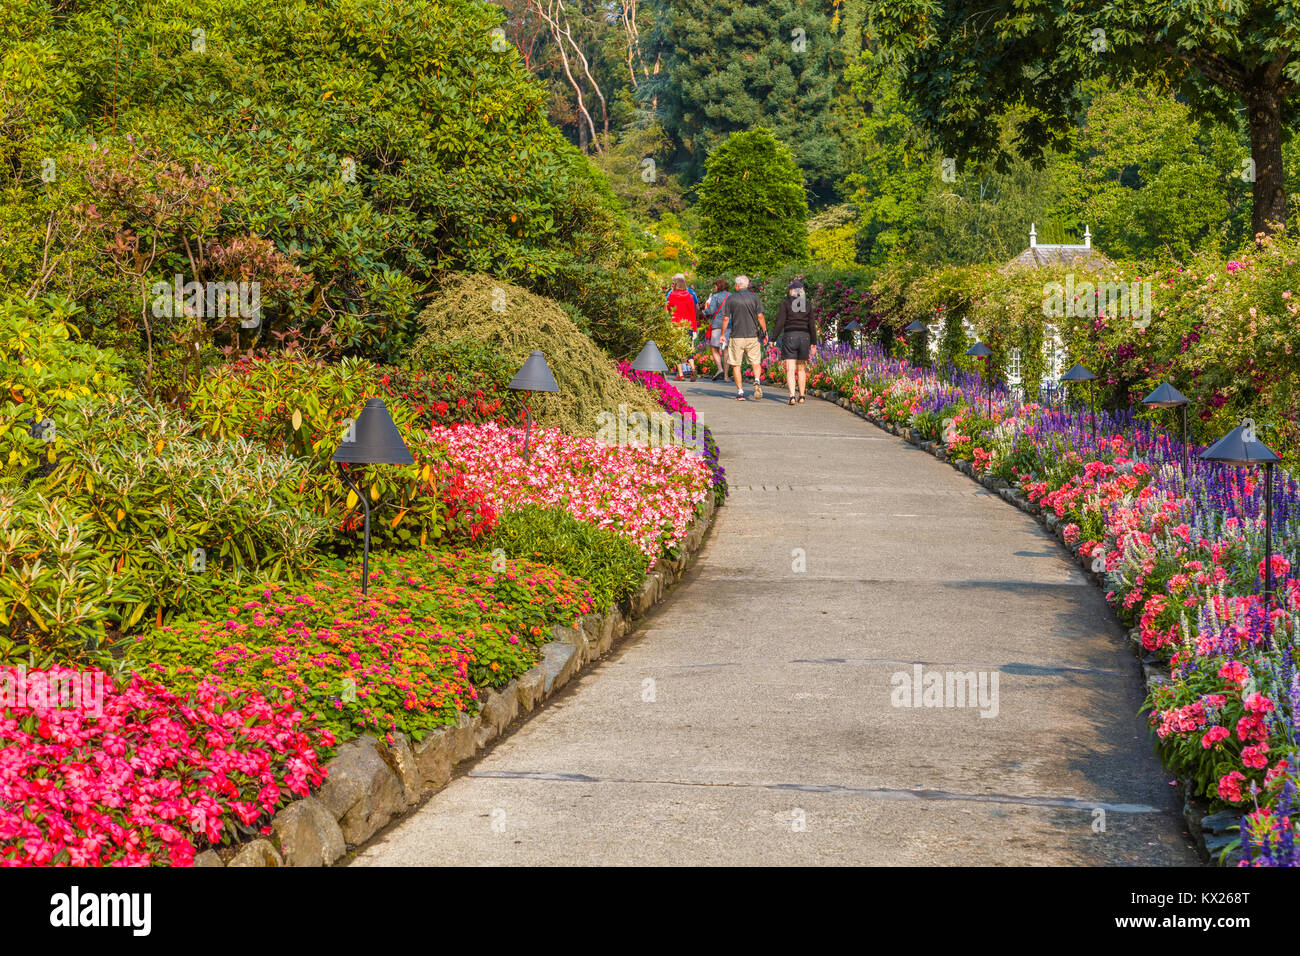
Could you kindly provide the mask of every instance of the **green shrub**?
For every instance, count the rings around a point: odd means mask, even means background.
[[[803,176],[786,145],[778,141],[769,130],[761,127],[731,135],[709,155],[706,174],[699,187],[700,230],[697,243],[700,256],[698,274],[707,276],[727,271],[760,275],[771,273],[785,263],[808,261],[810,252],[806,223],[808,212]]]
[[[49,474],[31,482],[21,493],[10,489],[0,501],[0,616],[10,632],[0,642],[3,655],[30,653],[68,660],[96,647],[112,631],[130,631],[152,612],[156,621],[250,580],[292,578],[313,564],[325,524],[305,505],[300,490],[306,472],[303,464],[244,439],[206,440],[196,436],[197,426],[172,411],[141,404],[85,403],[74,408],[63,436],[64,446]]]
[[[381,385],[387,397],[400,400],[415,412],[415,422],[421,426],[492,422],[504,425],[522,423],[523,411],[519,393],[506,388],[518,369],[495,349],[475,340],[459,339],[448,342],[429,342],[420,350],[418,367],[387,369],[381,377]]]
[[[558,394],[535,393],[529,399],[535,422],[560,428],[571,434],[595,436],[598,416],[603,410],[618,415],[620,403],[628,405],[628,412],[641,411],[648,415],[658,409],[655,399],[644,388],[628,381],[611,361],[556,303],[500,280],[485,275],[459,275],[450,280],[419,318],[425,330],[408,357],[408,366],[418,369],[435,360],[449,342],[471,340],[499,354],[514,374],[534,349],[542,350],[560,389]],[[685,336],[676,331],[680,354],[685,354]]]
[[[530,504],[500,515],[494,532],[485,542],[486,547],[503,549],[507,557],[533,560],[556,567],[586,582],[592,593],[596,608],[603,612],[621,601],[641,586],[649,559],[625,537],[574,518],[561,506],[546,508]]]
[[[27,480],[34,468],[52,463],[65,445],[63,436],[72,420],[70,410],[78,401],[120,395],[127,386],[118,369],[120,363],[113,354],[76,342],[68,320],[79,310],[71,300],[58,297],[31,299],[12,297],[0,299],[0,474],[12,479]]]
[[[94,528],[78,516],[75,506],[59,498],[46,498],[31,489],[0,488],[0,663],[24,662],[31,656],[36,664],[61,663],[79,656],[86,648],[98,648],[113,610],[110,603],[116,595],[117,579],[109,573],[109,565],[96,553]]]
[[[306,504],[334,530],[333,545],[346,549],[359,545],[363,510],[355,494],[342,481],[338,468],[330,459],[368,398],[384,394],[381,366],[353,358],[333,365],[295,355],[270,359],[245,359],[209,370],[191,397],[192,412],[210,437],[247,436],[274,451],[294,457],[305,466],[300,485]],[[424,429],[409,401],[399,398],[385,403],[415,462],[410,465],[349,466],[349,473],[372,503],[372,535],[376,548],[427,546],[444,537],[453,518],[464,518],[451,529],[473,536],[479,523],[473,503],[465,500],[457,480],[460,470]]]
[[[595,339],[618,356],[631,353],[658,316],[654,292],[625,235],[627,222],[589,161],[547,119],[548,90],[532,77],[517,49],[494,40],[505,15],[497,6],[467,0],[292,0],[270,5],[254,0],[206,0],[179,16],[173,0],[92,1],[51,13],[52,5],[8,2],[0,13],[0,222],[0,276],[22,289],[32,284],[78,297],[102,329],[139,331],[146,320],[136,268],[148,273],[143,288],[180,270],[193,280],[258,280],[269,303],[276,258],[286,279],[259,329],[233,332],[243,339],[299,329],[350,353],[392,361],[411,345],[419,295],[447,270],[472,269],[498,273],[578,309]],[[86,142],[114,158],[99,174]],[[40,176],[44,157],[55,159],[58,178],[47,184]],[[192,50],[192,30],[206,30],[206,53]],[[171,333],[153,331],[155,357]],[[185,382],[174,369],[160,368],[168,384]],[[7,21],[20,17],[31,21],[15,36]],[[188,332],[210,333],[211,323],[193,323]],[[261,240],[273,245],[248,256]]]

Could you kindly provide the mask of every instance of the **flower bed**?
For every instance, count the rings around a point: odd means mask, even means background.
[[[250,590],[221,614],[164,627],[135,639],[127,650],[125,686],[102,670],[24,671],[21,700],[11,690],[20,685],[17,667],[6,670],[10,698],[0,703],[0,864],[188,865],[203,843],[226,843],[264,831],[268,816],[293,795],[303,796],[324,780],[321,762],[338,742],[368,731],[391,742],[398,731],[414,740],[474,709],[483,689],[504,686],[534,665],[553,625],[570,625],[591,609],[590,595],[574,580],[550,567],[512,561],[496,572],[489,553],[461,551],[419,555],[376,555],[368,600],[360,599],[357,572],[327,571],[310,585],[292,587],[271,583]],[[102,699],[69,698],[47,688],[67,676],[101,687]]]
[[[572,579],[545,565],[507,561],[499,572],[493,572],[491,553],[457,550],[443,553],[375,556],[368,600],[360,597],[356,570],[327,572],[308,586],[290,587],[273,584],[251,590],[219,614],[162,628],[134,641],[127,662],[175,688],[192,689],[214,681],[231,689],[255,687],[296,702],[315,720],[344,740],[365,732],[388,738],[401,731],[417,742],[429,730],[455,721],[457,713],[473,709],[481,687],[500,686],[536,663],[536,649],[551,624],[569,624],[592,607],[589,593]]]
[[[651,568],[661,555],[674,553],[705,498],[712,492],[709,464],[679,446],[638,448],[607,446],[595,439],[573,437],[552,429],[535,429],[530,440],[531,457],[526,462],[520,452],[525,430],[488,425],[430,429],[430,434],[464,467],[468,484],[484,496],[491,507],[502,511],[527,502],[544,506],[563,505],[574,517],[617,532],[632,540],[650,559]]]
[[[304,795],[323,779],[318,748],[335,742],[329,731],[311,726],[292,702],[272,702],[255,691],[232,693],[206,686],[187,699],[137,674],[119,689],[104,672],[57,669],[23,674],[24,698],[0,712],[0,865],[189,865],[195,856],[195,838],[216,842],[232,833],[248,834],[293,795]],[[77,707],[50,707],[51,683],[68,679],[97,681],[105,690],[93,709],[85,697]],[[18,668],[4,668],[4,679],[19,685]]]
[[[0,655],[53,669],[24,671],[37,684],[79,655],[104,686],[104,709],[0,697],[0,863],[188,865],[205,845],[242,841],[265,831],[274,811],[321,784],[334,744],[370,733],[395,747],[464,721],[535,667],[554,627],[581,626],[581,616],[628,599],[643,605],[674,572],[692,522],[726,492],[711,436],[704,458],[683,447],[627,448],[540,428],[528,462],[519,455],[524,431],[479,418],[510,415],[510,404],[498,396],[502,367],[478,356],[481,374],[396,373],[385,379],[360,362],[329,366],[304,360],[246,361],[211,374],[190,403],[195,419],[144,430],[142,423],[176,414],[150,408],[124,410],[122,421],[87,410],[41,469],[41,486],[16,494],[0,522],[18,546],[34,543],[49,552],[0,555],[0,624],[17,621],[11,596],[28,566],[76,586],[74,600],[63,600],[10,643],[0,642]],[[382,386],[393,399],[392,413],[417,462],[362,471],[362,491],[376,504],[372,528],[380,546],[415,549],[373,556],[369,597],[359,595],[358,502],[339,482],[328,462],[361,398]],[[122,594],[135,608],[108,642],[101,639],[110,589],[98,576],[63,574],[61,565],[130,568],[137,552],[169,561],[170,578],[149,567]],[[159,503],[106,472],[98,431],[120,433],[136,429],[108,450],[160,484]],[[209,483],[228,492],[232,474],[256,493],[227,495],[239,511],[228,521],[202,497]],[[71,532],[75,507],[101,517],[113,535],[108,544]],[[136,526],[169,528],[167,539],[127,549]],[[424,544],[454,535],[477,549],[424,553]],[[695,418],[680,394],[661,381],[659,403]],[[509,540],[523,558],[538,554],[569,571],[489,550]],[[36,624],[65,643],[27,641]],[[670,559],[650,581],[643,572],[661,559]],[[591,587],[572,570],[591,573]]]
[[[1300,707],[1295,658],[1300,629],[1300,583],[1293,571],[1300,560],[1300,484],[1283,472],[1276,483],[1274,521],[1276,601],[1270,610],[1263,600],[1263,488],[1256,475],[1195,460],[1186,487],[1178,464],[1182,450],[1163,434],[1127,415],[1101,415],[1096,439],[1084,415],[1032,405],[1016,406],[1005,394],[995,392],[991,415],[977,378],[958,376],[951,381],[872,352],[860,355],[832,354],[814,364],[813,385],[849,397],[854,405],[882,421],[916,428],[923,439],[945,441],[950,457],[970,462],[976,474],[996,476],[1014,485],[1064,525],[1065,540],[1076,544],[1107,582],[1107,598],[1123,621],[1139,629],[1143,648],[1155,660],[1168,660],[1171,677],[1153,691],[1146,703],[1160,756],[1201,795],[1243,814],[1243,844],[1249,862],[1299,864],[1294,838],[1300,815],[1296,811],[1297,718]]]
[[[679,414],[693,422],[699,420],[696,411],[686,400],[682,393],[667,381],[666,377],[660,374],[633,370],[628,362],[620,362],[618,368],[624,376],[650,390],[662,408],[671,414]],[[715,495],[715,503],[720,504],[725,500],[728,490],[724,469],[719,462],[720,451],[709,427],[704,424],[703,429],[705,443],[704,458],[709,467]]]

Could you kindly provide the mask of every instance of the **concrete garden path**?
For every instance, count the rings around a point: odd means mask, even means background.
[[[352,865],[529,864],[813,864],[1046,865],[1197,864],[1173,791],[1136,713],[1142,697],[1138,668],[1098,591],[1035,521],[941,462],[827,402],[786,407],[783,388],[742,406],[725,386],[700,383],[682,389],[715,431],[733,491],[693,569],[640,628],[410,817],[387,830]],[[997,707],[893,707],[919,663],[923,673],[972,672],[997,680]]]

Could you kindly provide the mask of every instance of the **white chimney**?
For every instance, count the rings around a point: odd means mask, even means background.
[[[1085,248],[1091,248],[1091,240],[1090,227],[1086,225],[1084,238],[1085,240]]]
[[[1034,248],[1037,246],[1035,224],[1031,223],[1031,228],[1029,234],[1029,242],[1030,248]]]

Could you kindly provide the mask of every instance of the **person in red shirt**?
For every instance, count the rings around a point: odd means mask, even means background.
[[[674,322],[688,327],[693,348],[698,324],[696,297],[688,290],[685,276],[680,273],[673,277],[671,290],[668,295],[666,308]],[[697,376],[693,355],[688,361],[690,381],[697,381]],[[681,381],[683,377],[680,365],[675,380]]]

